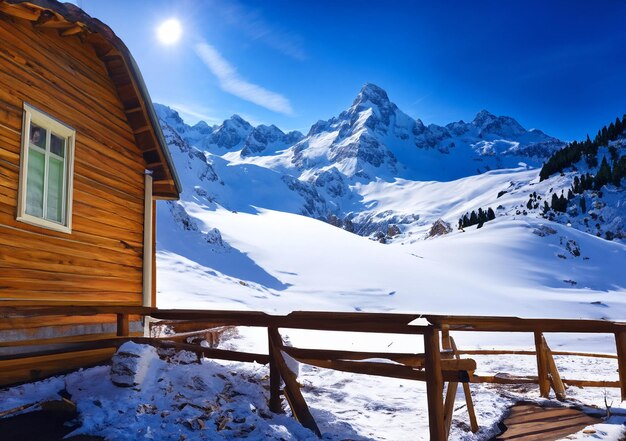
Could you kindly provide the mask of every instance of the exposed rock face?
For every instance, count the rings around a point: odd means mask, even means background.
[[[433,224],[428,234],[427,233],[427,237],[435,237],[447,234],[452,232],[452,228],[450,224],[446,222],[442,219],[437,219]]]
[[[389,225],[387,231],[387,237],[392,238],[396,236],[401,233],[401,232],[400,228],[396,225]]]

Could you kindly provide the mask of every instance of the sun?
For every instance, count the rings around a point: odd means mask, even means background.
[[[157,31],[157,36],[160,42],[165,45],[170,45],[174,44],[180,40],[182,33],[182,26],[179,20],[175,18],[171,18],[163,22],[158,26]]]

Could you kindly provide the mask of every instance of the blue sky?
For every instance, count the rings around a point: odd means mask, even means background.
[[[387,90],[392,101],[408,114],[427,123],[443,124],[461,119],[470,121],[483,107],[494,113],[512,116],[527,128],[536,127],[565,140],[579,139],[626,112],[626,25],[626,1],[616,0],[593,2],[571,1],[483,1],[472,2],[368,1],[219,0],[169,1],[75,0],[89,13],[107,23],[127,44],[140,66],[153,100],[177,108],[186,121],[193,123],[202,118],[212,125],[236,113],[254,123],[275,124],[284,130],[296,129],[306,132],[314,121],[331,118],[349,106],[363,84],[371,81]],[[155,30],[163,20],[178,17],[184,28],[183,37],[177,45],[165,46],[158,41]]]

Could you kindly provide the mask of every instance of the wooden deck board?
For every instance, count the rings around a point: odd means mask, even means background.
[[[579,431],[590,425],[600,423],[600,419],[589,416],[578,410],[567,408],[546,408],[533,404],[521,404],[512,407],[510,415],[503,422],[507,429],[504,433],[495,438],[495,441],[515,440],[534,441],[554,441]]]

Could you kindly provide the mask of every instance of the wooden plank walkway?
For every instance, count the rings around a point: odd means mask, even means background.
[[[557,440],[582,430],[587,426],[601,422],[600,418],[594,418],[578,410],[567,408],[546,408],[533,404],[519,404],[511,408],[511,413],[503,422],[507,429],[504,433],[495,438],[494,441],[514,440],[519,441],[552,441]]]

